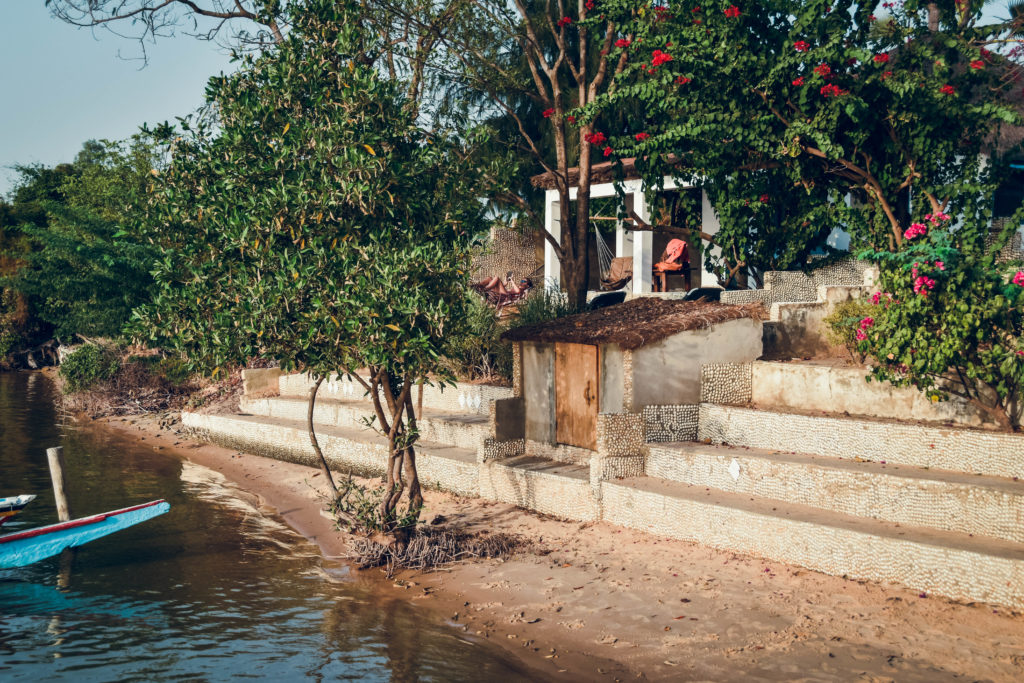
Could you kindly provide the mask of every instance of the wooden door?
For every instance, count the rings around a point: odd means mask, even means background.
[[[599,405],[598,386],[598,346],[569,343],[556,343],[555,348],[555,400],[556,442],[595,450],[596,446],[596,427]]]

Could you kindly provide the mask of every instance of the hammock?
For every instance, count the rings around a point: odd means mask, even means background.
[[[594,222],[594,228],[596,241],[601,283],[601,289],[608,291],[621,289],[628,283],[632,276],[632,257],[614,257],[614,254],[603,238],[596,222]]]

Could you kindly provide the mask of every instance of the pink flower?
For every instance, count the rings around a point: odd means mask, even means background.
[[[942,212],[938,212],[934,214],[926,214],[925,219],[930,221],[933,225],[937,225],[941,221],[946,221],[950,219],[949,215]]]
[[[933,263],[938,270],[943,271],[945,270],[943,261],[938,261],[938,260]]]
[[[606,146],[603,151],[603,155],[604,157],[608,157],[613,153],[613,149],[609,146]]]
[[[914,223],[904,232],[904,239],[911,240],[919,236],[925,235],[927,233],[927,229],[925,225],[921,223]]]
[[[874,325],[874,318],[869,316],[870,317],[866,317],[860,321],[859,327],[862,331]]]
[[[806,52],[810,47],[810,45],[807,41],[800,40],[793,43],[794,49],[798,52]]]
[[[759,196],[759,201],[764,204],[768,203],[771,197],[767,194],[763,194]]]
[[[650,136],[649,134],[645,132],[641,132],[634,135],[636,141],[642,141],[649,138]]]
[[[1024,287],[1024,271],[1018,271],[1015,275],[1012,281],[1014,285],[1015,284],[1019,286]]]
[[[955,94],[955,88],[951,85],[947,84],[941,87],[939,92],[945,95],[951,96]]]
[[[624,39],[619,39],[615,42],[615,46],[619,48],[628,48],[631,44],[631,39],[622,38]]]
[[[881,298],[881,294],[880,292],[876,292],[872,295],[871,300],[874,305],[879,305]]]
[[[545,118],[550,118],[554,113],[554,109],[552,108],[548,108],[542,112],[542,116]]]
[[[934,288],[936,284],[935,280],[922,275],[915,278],[913,285],[914,293],[923,296],[927,296],[928,292]]]
[[[804,84],[805,80],[803,76],[802,76],[792,81],[792,85],[797,86],[801,86]]]
[[[734,18],[739,17],[741,13],[739,7],[732,5],[724,10],[724,15],[727,17]]]
[[[660,50],[655,50],[652,54],[652,58],[651,63],[653,67],[657,67],[672,60],[674,58],[669,54],[665,53]]]
[[[855,333],[855,336],[857,340],[862,341],[867,339],[867,335],[866,334],[862,329],[858,329]]]

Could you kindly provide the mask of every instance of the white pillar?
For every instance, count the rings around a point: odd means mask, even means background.
[[[547,190],[545,198],[545,230],[553,236],[560,245],[561,232],[559,216],[560,204],[557,199],[559,194],[554,190]],[[545,238],[544,257],[544,287],[560,288],[560,263],[555,249],[549,241]]]
[[[711,205],[706,192],[702,188],[702,231],[708,234],[713,235],[718,232],[720,225],[718,217]],[[714,274],[707,270],[706,264],[704,260],[704,253],[702,253],[701,274],[699,286],[708,287],[713,287],[718,286],[718,279]],[[710,243],[705,240],[702,244],[703,249],[711,248],[711,253],[715,256],[719,256],[721,252],[719,247],[710,248]]]
[[[633,236],[633,294],[643,294],[651,292],[652,288],[653,246],[653,231],[634,231]],[[649,221],[649,214],[643,191],[639,189],[633,192],[633,204],[636,214],[645,221]]]

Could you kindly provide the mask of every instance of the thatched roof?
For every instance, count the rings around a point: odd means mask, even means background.
[[[761,319],[763,312],[761,304],[732,305],[716,302],[690,302],[652,297],[638,297],[629,301],[590,312],[578,314],[542,323],[514,328],[505,332],[501,338],[510,341],[565,342],[597,345],[613,343],[627,350],[633,350],[662,340],[679,332],[708,328],[717,323],[743,318]]]
[[[591,166],[591,184],[612,182],[615,178],[613,168],[613,162],[602,162]],[[531,177],[531,183],[534,187],[542,189],[556,189],[555,176],[553,172],[547,172]],[[639,179],[635,166],[635,157],[621,160],[625,180]],[[580,177],[579,167],[573,167],[568,170],[570,188],[578,186]]]

